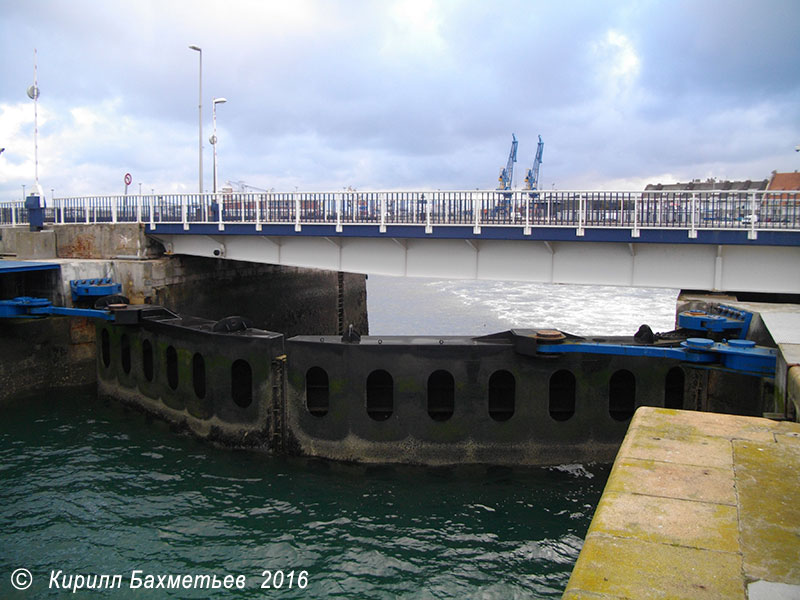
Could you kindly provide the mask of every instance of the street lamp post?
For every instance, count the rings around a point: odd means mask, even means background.
[[[28,97],[34,101],[34,139],[35,161],[35,188],[31,195],[37,195],[42,199],[44,195],[39,185],[38,172],[38,100],[40,93],[38,86],[38,68],[37,51],[34,47],[34,82],[32,86],[28,87],[27,92]]]
[[[213,191],[215,195],[217,192],[217,143],[218,139],[216,133],[216,108],[217,104],[225,103],[227,100],[224,98],[213,98],[212,107],[213,133],[209,140],[213,147]]]
[[[203,162],[202,155],[203,151],[202,140],[202,49],[195,45],[190,45],[189,48],[199,53],[199,82],[198,111],[199,133],[199,193],[203,194]]]

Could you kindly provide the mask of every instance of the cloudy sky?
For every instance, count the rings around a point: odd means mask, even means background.
[[[132,191],[196,192],[198,188],[198,53],[188,45],[202,46],[202,77],[204,190],[212,188],[211,101],[215,96],[228,99],[217,107],[219,179],[280,191],[362,189],[493,189],[508,155],[512,132],[520,141],[513,186],[520,187],[533,159],[539,133],[545,142],[540,187],[566,189],[640,189],[647,182],[672,182],[700,178],[763,179],[773,170],[794,171],[800,164],[800,35],[800,3],[796,0],[545,1],[527,0],[232,0],[216,2],[165,0],[0,0],[0,168],[0,200],[18,198],[34,178],[34,106],[25,91],[33,83],[34,47],[38,54],[39,178],[48,196],[123,193],[125,172],[133,174]]]

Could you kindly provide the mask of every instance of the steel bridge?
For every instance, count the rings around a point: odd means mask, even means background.
[[[337,192],[166,194],[56,198],[47,202],[39,217],[45,224],[138,222],[171,253],[323,269],[402,276],[509,280],[800,294],[800,191],[519,191],[346,191]],[[0,202],[0,223],[22,226],[30,221],[23,202]]]

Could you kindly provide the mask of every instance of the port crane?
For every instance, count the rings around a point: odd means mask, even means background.
[[[498,180],[501,185],[497,188],[500,190],[510,190],[512,185],[513,175],[513,165],[517,160],[517,156],[516,158],[518,142],[514,134],[512,134],[512,142],[507,164],[507,166],[501,170]]]
[[[539,173],[540,166],[542,162],[543,148],[544,144],[540,134],[538,137],[538,144],[536,153],[532,168],[528,170],[525,179],[525,190],[534,190],[538,189]]]
[[[238,191],[242,193],[254,192],[258,192],[267,193],[274,192],[274,189],[270,190],[265,189],[250,185],[245,182],[240,180],[235,182],[231,181],[226,181],[226,184],[230,186],[231,188],[238,187]]]

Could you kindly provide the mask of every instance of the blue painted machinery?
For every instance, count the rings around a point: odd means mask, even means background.
[[[0,300],[0,319],[28,319],[45,318],[49,316],[59,316],[82,317],[109,321],[119,325],[135,325],[149,319],[178,318],[175,314],[162,307],[147,304],[139,305],[128,305],[125,297],[112,295],[104,298],[96,304],[94,309],[86,308],[73,308],[53,306],[51,302],[45,298],[19,297],[9,300]]]
[[[122,289],[121,284],[115,283],[109,278],[84,279],[71,280],[70,285],[72,301],[77,302],[81,300],[93,300],[94,308],[74,308],[54,306],[51,301],[45,298],[22,296],[7,300],[0,300],[0,319],[29,318],[41,318],[49,316],[63,316],[84,317],[112,321],[118,321],[116,315],[121,308],[127,308],[127,299],[119,295]],[[120,305],[112,304],[116,302],[124,303]]]
[[[761,377],[773,377],[776,369],[776,349],[756,345],[754,341],[744,339],[753,315],[749,312],[722,305],[709,312],[691,311],[678,316],[683,329],[673,333],[684,335],[681,339],[663,339],[650,343],[636,343],[636,338],[615,341],[593,340],[569,335],[557,330],[511,330],[510,335],[516,352],[525,356],[542,357],[574,353],[674,359],[702,368],[721,369]],[[20,297],[0,302],[0,318],[40,318],[55,315],[95,318],[125,325],[138,323],[143,318],[154,318],[167,314],[176,316],[162,308],[148,305],[136,306],[109,304],[102,308],[102,300],[95,309],[58,307],[45,298]],[[80,297],[100,296],[99,291],[120,291],[119,285],[106,280],[75,280],[72,292]],[[728,339],[716,340],[709,337],[690,337],[686,335],[703,330],[710,335],[728,334]],[[509,336],[509,332],[487,336],[487,339]],[[116,296],[103,294],[111,300]]]
[[[700,311],[688,311],[678,314],[678,327],[693,331],[701,331],[710,334],[720,334],[732,339],[744,339],[747,335],[753,314],[727,305],[716,305],[711,308],[710,312]]]
[[[88,279],[70,280],[71,293],[73,302],[83,299],[90,299],[94,300],[111,295],[120,294],[122,290],[121,284],[115,283],[109,278],[96,278],[92,279]]]
[[[666,358],[675,359],[701,367],[720,368],[755,376],[770,377],[774,375],[776,364],[776,350],[756,345],[753,341],[736,339],[719,342],[706,338],[688,338],[677,345],[665,347],[649,345],[621,344],[566,340],[560,341],[538,340],[536,351],[538,355],[550,355],[570,353],[600,354],[624,356]]]
[[[754,341],[745,339],[753,317],[752,313],[725,305],[716,305],[708,311],[690,311],[679,314],[679,329],[652,343],[636,343],[636,338],[617,341],[596,341],[566,334],[556,330],[512,330],[515,348],[518,353],[533,356],[544,356],[574,353],[675,359],[702,368],[722,369],[760,377],[773,377],[776,369],[776,349],[756,345]]]
[[[115,321],[114,314],[109,310],[59,307],[53,306],[51,302],[45,298],[23,297],[18,297],[10,300],[0,300],[0,318],[40,318],[54,315],[95,318],[110,321]]]

